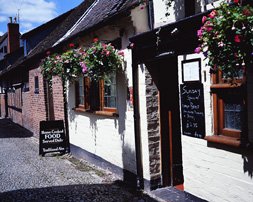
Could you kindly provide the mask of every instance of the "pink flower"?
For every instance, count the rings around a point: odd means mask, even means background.
[[[85,74],[86,73],[88,69],[85,63],[84,62],[80,62],[80,65],[82,69],[82,73]]]
[[[203,15],[202,20],[203,25],[206,21],[207,17],[205,16],[204,17]]]
[[[57,60],[60,60],[61,58],[58,54],[56,57]]]
[[[196,53],[200,53],[201,51],[201,47],[197,47],[194,51]]]
[[[211,19],[215,17],[217,13],[216,9],[215,11],[214,9],[209,15],[209,16]]]
[[[106,51],[106,56],[108,57],[110,55],[110,51]]]
[[[97,37],[93,39],[94,44],[95,43],[99,41]]]
[[[236,43],[240,43],[241,42],[240,35],[235,35],[234,40]]]
[[[52,52],[48,51],[47,50],[46,55],[50,55],[51,53]]]
[[[213,30],[213,27],[209,26],[207,28],[206,26],[206,31],[209,32]]]
[[[203,33],[201,29],[197,31],[197,36],[200,37],[201,37]]]
[[[118,54],[122,56],[124,56],[124,51],[119,51]]]

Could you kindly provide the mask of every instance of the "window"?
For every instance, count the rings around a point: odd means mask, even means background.
[[[76,81],[76,110],[95,112],[103,112],[103,114],[114,115],[116,115],[117,109],[117,103],[116,82],[116,74],[111,74],[113,75],[110,75],[108,80],[93,81],[91,80],[87,77],[80,77],[78,81]],[[104,112],[109,112],[107,113]]]
[[[214,134],[218,136],[226,139],[225,143],[235,143],[236,140],[239,145],[243,127],[244,105],[244,99],[243,90],[241,86],[242,82],[242,77],[237,79],[236,84],[230,84],[222,77],[222,73],[220,72],[213,76],[213,83],[211,87],[213,95],[213,99],[214,121]],[[229,139],[229,141],[226,140]]]

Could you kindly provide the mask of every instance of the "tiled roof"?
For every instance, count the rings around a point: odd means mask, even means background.
[[[107,22],[112,18],[124,12],[124,11],[128,11],[130,8],[135,6],[139,4],[139,0],[96,0],[91,8],[92,7],[87,14],[83,16],[83,18],[80,22],[80,23],[76,25],[75,29],[73,29],[71,33],[69,33],[62,38],[65,40],[74,37],[82,32],[87,31],[92,28],[96,26]]]
[[[0,36],[0,45],[7,37],[7,31],[4,35]]]

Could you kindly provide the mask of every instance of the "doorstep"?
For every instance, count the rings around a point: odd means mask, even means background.
[[[151,196],[159,200],[167,202],[204,202],[207,200],[204,200],[193,195],[184,191],[181,191],[173,187],[166,187],[164,188],[160,188],[150,192]]]

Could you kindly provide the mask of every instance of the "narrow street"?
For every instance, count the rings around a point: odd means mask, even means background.
[[[155,201],[145,194],[140,198],[137,197],[125,187],[123,187],[121,182],[117,180],[116,176],[106,171],[101,170],[86,162],[75,159],[71,155],[57,156],[49,156],[43,157],[39,156],[39,142],[38,138],[33,137],[31,133],[5,119],[1,119],[0,124],[0,201],[87,201]]]

